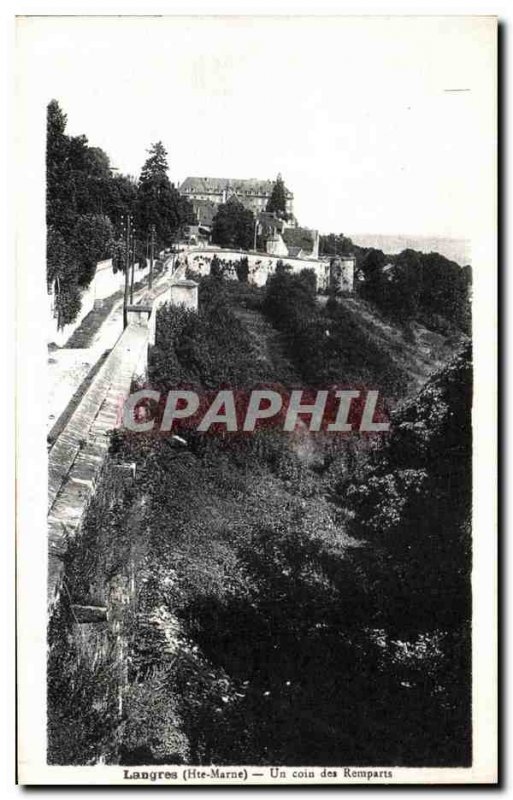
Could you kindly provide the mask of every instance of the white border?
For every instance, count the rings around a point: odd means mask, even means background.
[[[475,709],[480,718],[478,728],[482,741],[476,751],[477,758],[493,742],[495,681],[490,679],[490,667],[495,649],[495,610],[493,596],[496,558],[493,543],[494,520],[496,515],[493,480],[496,446],[494,431],[496,380],[493,367],[495,363],[495,282],[493,276],[495,260],[495,206],[483,203],[483,236],[474,244],[475,262],[490,264],[490,280],[477,282],[475,288],[479,309],[476,315],[475,360],[477,423],[474,461],[476,489],[475,527],[488,533],[479,537],[475,555],[479,569],[474,572],[475,608],[479,645],[475,651],[475,669],[478,676],[484,676],[477,689]],[[34,744],[41,741],[41,727],[34,718],[34,702],[45,676],[40,676],[33,658],[34,646],[41,646],[41,630],[45,634],[45,568],[42,583],[37,574],[41,565],[32,544],[20,535],[18,556],[22,564],[32,564],[31,575],[21,577],[30,581],[30,586],[20,592],[20,625],[23,635],[19,650],[20,666],[20,691],[28,704],[19,710],[25,721],[25,742],[30,735]],[[482,3],[404,3],[384,6],[376,3],[320,3],[313,6],[307,2],[266,2],[258,3],[215,3],[215,13],[345,13],[420,13],[493,13],[496,9]],[[35,441],[38,441],[38,416],[34,414],[34,397],[41,394],[41,383],[32,369],[24,369],[28,362],[25,354],[33,351],[34,338],[30,339],[30,319],[23,318],[19,327],[18,341],[19,393],[19,414],[24,423],[20,432],[19,455],[30,463]],[[74,4],[73,3],[16,3],[16,13],[48,14],[59,13],[170,13],[213,13],[213,3],[159,3],[143,4],[139,2]],[[37,158],[32,150],[16,167],[16,186],[30,187],[30,191],[18,192],[17,217],[33,220],[39,215],[44,198],[37,176]],[[21,532],[33,526],[44,508],[45,482],[39,473],[32,482],[23,481],[20,490],[19,526]],[[32,226],[29,236],[18,237],[18,263],[40,262],[44,239]],[[69,772],[69,768],[49,768],[44,764],[38,770],[37,780],[55,783],[66,782],[70,777],[56,775],[58,771]],[[19,293],[36,301],[39,289],[19,275]],[[98,767],[90,768],[72,768],[75,782],[93,783],[89,774],[93,769],[98,779]],[[430,781],[438,779],[439,770],[401,770],[396,773],[422,773]],[[473,779],[484,780],[492,767],[483,763],[474,772]],[[451,770],[451,779],[469,781],[467,770]],[[119,767],[101,768],[104,775],[113,774]],[[39,128],[40,120],[32,118],[24,122]],[[444,771],[445,781],[449,778],[448,771]]]

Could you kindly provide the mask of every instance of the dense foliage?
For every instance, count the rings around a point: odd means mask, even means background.
[[[351,240],[342,233],[338,234],[331,233],[327,235],[320,235],[319,240],[319,256],[352,255],[356,249]]]
[[[427,320],[432,324],[445,330],[451,324],[470,334],[471,315],[470,306],[471,274],[470,266],[465,268],[437,253],[425,254],[409,249],[395,256],[385,256],[381,250],[370,249],[360,254],[357,263],[359,276],[363,279],[359,287],[361,295],[372,302],[389,316],[402,322],[418,318]]]
[[[252,211],[244,207],[235,197],[230,197],[226,203],[220,205],[212,222],[212,242],[223,247],[234,247],[248,250],[253,247],[255,230],[255,219]]]
[[[272,376],[265,371],[265,367],[254,355],[251,337],[232,308],[230,287],[215,276],[201,279],[200,288],[201,307],[199,313],[166,305],[160,310],[157,319],[156,345],[152,348],[149,365],[149,378],[151,385],[160,387],[164,390],[184,384],[211,389],[226,386],[249,388],[261,380],[270,380]]]
[[[170,438],[116,433],[111,441],[111,462],[67,569],[67,590],[79,602],[110,597],[133,580],[136,587],[124,609],[115,643],[89,642],[98,656],[86,658],[65,601],[51,629],[49,757],[50,763],[82,763],[102,757],[110,763],[392,764],[418,766],[461,766],[470,764],[470,571],[471,369],[469,350],[460,354],[396,411],[390,436],[380,443],[356,437],[302,439],[263,429],[245,440],[196,434],[179,450]],[[350,357],[342,340],[359,341],[353,326],[337,328],[337,317],[317,309],[309,273],[294,277],[283,267],[265,292],[238,282],[228,283],[211,276],[200,283],[200,313],[165,307],[158,314],[157,341],[150,362],[152,384],[165,389],[183,382],[207,388],[284,381],[286,353],[294,353],[287,331],[317,330],[328,324],[336,345],[329,362],[323,362],[324,344],[316,351],[322,376]],[[115,464],[136,464],[136,482],[122,484]],[[122,640],[128,657],[120,661],[100,656]],[[361,337],[361,356],[378,371],[378,360]],[[119,686],[123,687],[123,718],[116,714]],[[281,329],[272,328],[259,311],[263,301],[267,314]],[[255,341],[256,329],[266,342]]]
[[[263,310],[276,327],[283,331],[289,356],[300,370],[305,381],[310,385],[327,385],[331,383],[360,384],[380,387],[382,392],[403,393],[406,383],[405,376],[383,349],[378,347],[359,322],[358,315],[347,308],[334,304],[321,308],[316,300],[315,287],[315,277],[311,271],[305,270],[298,275],[289,274],[286,269],[278,270],[268,281]]]
[[[274,182],[272,191],[266,206],[266,211],[273,213],[282,219],[288,219],[288,215],[286,205],[286,188],[281,174],[278,174],[275,182]]]
[[[320,235],[319,252],[321,256],[352,255],[356,256],[356,276],[355,289],[360,296],[371,302],[391,319],[404,324],[417,318],[443,331],[455,327],[469,334],[471,326],[471,269],[468,265],[463,267],[438,253],[422,253],[409,248],[398,254],[388,255],[378,249],[358,246],[342,234]]]
[[[470,562],[471,462],[472,440],[471,426],[472,384],[470,350],[467,346],[443,371],[428,382],[419,395],[403,405],[393,419],[393,434],[386,446],[379,450],[358,474],[347,492],[354,512],[354,530],[372,544],[375,553],[383,555],[372,575],[374,593],[381,598],[386,594],[387,602],[374,607],[375,619],[403,636],[409,634],[412,626],[438,624],[446,630],[457,631],[470,622],[471,606],[469,579]]]
[[[73,320],[80,306],[80,292],[92,279],[97,261],[110,255],[113,237],[113,227],[135,194],[135,187],[128,178],[113,177],[108,157],[101,149],[89,146],[85,136],[70,137],[65,133],[66,117],[56,101],[52,100],[48,106],[47,127],[47,281],[55,290],[59,324],[63,325]]]
[[[169,244],[178,238],[184,225],[193,223],[195,219],[192,206],[186,198],[182,197],[176,188],[170,181],[167,173],[169,169],[166,151],[161,141],[150,146],[148,157],[142,169],[138,184],[135,219],[137,229],[145,235],[149,234],[152,225],[155,225],[155,242],[158,249]]]
[[[249,262],[247,256],[237,261],[235,267],[237,277],[240,282],[244,283],[248,283],[249,273]]]
[[[291,227],[285,229],[283,232],[282,237],[287,246],[291,247],[298,248],[306,253],[313,253],[314,240],[312,231],[301,227]]]
[[[146,244],[151,224],[155,224],[157,247],[174,241],[182,225],[193,220],[192,208],[188,201],[180,196],[167,177],[167,155],[161,143],[153,145],[138,184],[130,177],[115,174],[108,157],[100,148],[90,146],[85,136],[70,136],[66,134],[66,116],[56,101],[52,99],[47,108],[47,184],[46,207],[47,231],[47,282],[54,292],[59,328],[73,321],[80,308],[82,290],[88,286],[94,275],[97,261],[112,256],[114,271],[125,269],[126,259],[126,215],[135,214],[136,262],[146,259]]]

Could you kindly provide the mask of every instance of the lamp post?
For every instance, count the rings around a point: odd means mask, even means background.
[[[130,230],[132,222],[132,217],[130,213],[128,213],[126,219],[126,244],[124,277],[125,277],[124,289],[123,312],[123,328],[127,328],[127,309],[129,297],[129,273],[130,251]]]
[[[153,271],[154,256],[155,234],[155,226],[153,223],[151,226],[151,241],[150,260],[149,283],[149,288],[152,289]]]
[[[132,245],[131,268],[130,291],[130,303],[132,306],[133,302],[134,280],[135,265],[136,253],[136,242],[137,242],[134,235],[132,238]]]

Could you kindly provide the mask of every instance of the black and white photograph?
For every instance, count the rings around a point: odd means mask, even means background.
[[[354,785],[496,783],[495,436],[497,19],[492,16],[76,16],[17,17],[17,102],[21,184],[18,262],[18,571],[19,769],[21,783],[148,785]]]

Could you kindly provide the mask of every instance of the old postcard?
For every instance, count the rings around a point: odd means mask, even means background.
[[[190,16],[29,16],[17,18],[17,401],[18,771],[21,784],[218,785],[476,784],[496,782],[496,211],[497,20],[490,16]]]

